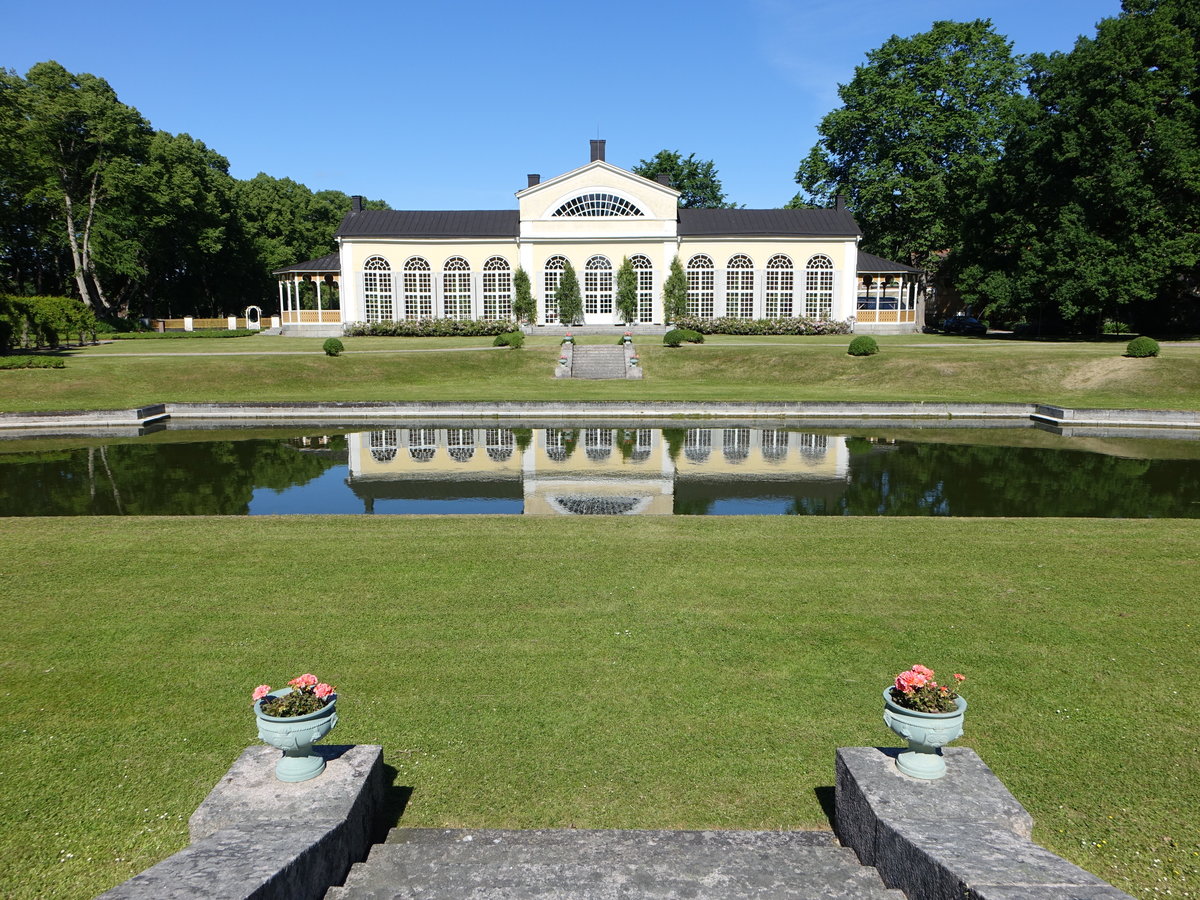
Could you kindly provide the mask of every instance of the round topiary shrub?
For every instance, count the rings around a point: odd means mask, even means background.
[[[664,345],[668,347],[678,347],[686,340],[687,331],[680,329],[672,329],[664,334],[663,341]]]
[[[493,345],[498,347],[507,346],[513,349],[520,349],[523,345],[525,334],[520,331],[501,333],[494,338]]]
[[[328,355],[334,357],[338,356],[345,349],[343,344],[338,338],[329,338],[324,342],[323,347],[324,352]]]
[[[1124,356],[1135,358],[1157,357],[1160,353],[1160,346],[1154,339],[1144,336],[1139,336],[1128,343]]]
[[[689,329],[680,329],[684,335],[683,339],[687,342],[697,344],[704,343],[704,335],[697,331]]]
[[[850,343],[848,349],[848,354],[854,356],[868,356],[877,354],[879,350],[878,344],[873,337],[862,335],[853,339]]]

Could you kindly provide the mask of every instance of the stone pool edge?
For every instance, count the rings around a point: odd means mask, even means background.
[[[865,402],[792,402],[788,401],[690,402],[569,401],[487,402],[436,401],[432,402],[281,402],[250,404],[234,403],[156,403],[128,409],[110,410],[30,412],[0,412],[0,430],[122,427],[164,424],[169,421],[211,420],[296,420],[361,421],[399,419],[437,420],[446,418],[588,420],[653,418],[690,419],[773,419],[796,420],[825,419],[988,419],[1027,422],[1061,428],[1100,426],[1200,429],[1200,411],[1178,410],[1075,408],[1039,403]]]

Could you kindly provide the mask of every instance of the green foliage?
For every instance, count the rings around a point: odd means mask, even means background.
[[[850,356],[868,356],[877,354],[880,350],[877,342],[873,337],[866,335],[861,335],[854,338],[850,343],[847,351]]]
[[[441,318],[422,318],[424,319],[349,323],[346,327],[346,335],[351,336],[418,337],[477,336],[492,336],[511,332],[513,327],[512,320],[465,320]]]
[[[825,335],[850,333],[850,323],[830,320],[817,320],[800,317],[788,317],[772,319],[746,319],[731,317],[702,318],[684,315],[674,320],[675,325],[704,334],[761,335]]]
[[[167,340],[214,339],[252,337],[260,335],[262,331],[251,329],[199,329],[191,332],[175,331],[158,332],[154,331],[135,331],[113,332],[104,334],[106,340],[122,341],[135,340],[142,341]]]
[[[962,225],[974,216],[979,183],[995,163],[1014,122],[1013,108],[1019,94],[1024,65],[987,19],[968,22],[937,21],[930,31],[908,37],[894,36],[867,55],[866,63],[856,68],[854,77],[837,91],[844,105],[826,115],[818,128],[820,139],[799,166],[795,177],[809,198],[829,206],[835,194],[843,193],[865,233],[863,249],[928,270],[936,269],[942,251],[958,245]]]
[[[1154,339],[1144,336],[1139,336],[1128,343],[1125,354],[1126,357],[1138,358],[1157,357],[1160,353],[1160,345]]]
[[[634,322],[637,317],[637,275],[628,257],[625,257],[617,272],[616,279],[616,309],[623,322],[628,324]]]
[[[532,323],[536,321],[537,312],[536,301],[531,292],[531,282],[528,274],[522,267],[518,267],[513,277],[514,298],[512,308],[515,319],[519,322]]]
[[[523,345],[525,338],[524,332],[518,331],[513,331],[496,335],[492,345],[498,347],[507,346],[513,349],[520,349]]]
[[[322,346],[325,353],[329,356],[337,357],[344,351],[344,346],[341,340],[332,337],[325,340]]]
[[[724,193],[713,162],[709,160],[696,160],[694,152],[684,159],[678,151],[671,151],[663,149],[649,160],[642,160],[630,170],[651,180],[662,174],[670,176],[671,186],[680,193],[679,206],[683,208],[734,208],[736,204],[728,202]]]
[[[664,334],[663,341],[664,345],[668,347],[678,347],[686,341],[689,332],[683,329],[671,329]]]
[[[49,357],[33,355],[22,355],[18,356],[0,358],[0,370],[33,369],[60,369],[65,367],[65,361],[60,357]]]
[[[662,293],[662,301],[664,321],[668,323],[674,323],[679,321],[687,315],[687,277],[677,254],[672,260],[669,273],[663,284]]]
[[[14,346],[29,347],[57,347],[75,337],[81,345],[89,336],[94,338],[96,331],[96,320],[92,311],[77,299],[57,296],[0,296],[0,353]]]
[[[986,208],[953,260],[957,285],[965,300],[1011,320],[1026,318],[1040,331],[1100,332],[1106,319],[1118,319],[1137,330],[1194,328],[1200,318],[1194,294],[1200,283],[1200,114],[1193,100],[1200,63],[1200,6],[1190,0],[1141,0],[1127,3],[1120,16],[1100,21],[1094,38],[1081,38],[1070,52],[1033,56],[1028,99],[1021,107],[1021,123],[1007,143],[1004,160],[987,187]]]
[[[293,689],[284,696],[264,698],[260,705],[261,711],[266,715],[279,718],[299,717],[316,712],[324,708],[330,701],[320,699],[310,691]]]
[[[583,314],[581,293],[577,276],[573,265],[568,261],[564,266],[556,293],[556,298],[560,322],[565,325],[571,325],[581,322]]]
[[[524,452],[531,445],[533,438],[533,433],[532,429],[526,428],[513,428],[512,432],[516,449],[520,452]]]

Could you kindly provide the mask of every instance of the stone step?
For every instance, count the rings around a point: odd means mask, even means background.
[[[571,372],[572,378],[593,379],[625,379],[627,364],[626,365],[624,348],[618,344],[613,346],[577,346],[573,349]]]
[[[329,889],[325,900],[546,900],[563,897],[573,900],[676,900],[681,897],[708,900],[904,900],[904,894],[884,888],[874,869],[859,865],[853,852],[836,846],[826,832],[759,832],[417,829],[396,828],[385,843],[373,847],[367,861],[353,866],[344,886]]]

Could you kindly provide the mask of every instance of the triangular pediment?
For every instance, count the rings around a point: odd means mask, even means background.
[[[612,217],[675,218],[680,192],[602,160],[595,160],[578,168],[517,192],[522,219],[541,219],[554,217],[557,212],[562,217],[597,216],[595,206],[587,204],[590,198],[613,197]],[[593,212],[575,212],[584,208]]]

